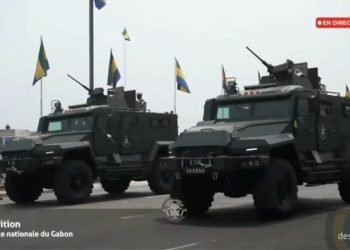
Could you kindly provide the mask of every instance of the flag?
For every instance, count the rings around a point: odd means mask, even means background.
[[[111,50],[110,55],[109,67],[108,72],[108,78],[107,85],[109,86],[116,87],[117,82],[120,80],[121,76],[118,68]]]
[[[258,73],[258,83],[261,84],[261,78],[259,70]]]
[[[123,35],[125,40],[130,41],[130,38],[128,33],[126,29],[125,27],[122,33],[122,35]]]
[[[227,80],[224,68],[223,64],[222,66],[222,85],[223,89],[226,89],[227,87]]]
[[[345,97],[350,97],[350,93],[347,83],[346,85],[346,90]]]
[[[106,1],[108,0],[95,0],[95,4],[96,8],[100,10],[101,9],[106,5]]]
[[[185,79],[185,77],[181,68],[176,58],[175,57],[176,65],[176,74],[177,90],[188,93],[190,93],[190,91]]]
[[[34,86],[37,81],[47,76],[47,72],[50,68],[49,64],[42,39],[41,38],[41,43],[39,51],[39,53],[37,61],[35,73],[32,86]]]

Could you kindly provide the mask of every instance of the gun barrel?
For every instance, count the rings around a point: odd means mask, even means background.
[[[68,74],[68,77],[75,81],[76,82],[89,92],[89,94],[90,94],[92,90],[88,88],[88,87],[81,83],[77,80]]]
[[[259,59],[265,67],[266,66],[269,70],[272,66],[273,65],[270,65],[265,61],[262,59],[256,54],[247,46],[246,47],[257,59],[258,57],[258,61]]]

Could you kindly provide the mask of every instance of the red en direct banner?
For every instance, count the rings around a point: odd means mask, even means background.
[[[320,17],[316,19],[316,27],[319,28],[350,28],[350,17]]]

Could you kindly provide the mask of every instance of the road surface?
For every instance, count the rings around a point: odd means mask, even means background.
[[[340,230],[347,229],[338,227],[347,218],[337,216],[338,232],[333,233],[334,218],[329,216],[347,208],[339,197],[336,185],[332,185],[317,187],[301,187],[299,192],[300,202],[297,214],[292,218],[280,221],[260,221],[256,218],[251,196],[237,199],[231,199],[217,193],[211,212],[203,218],[191,219],[186,219],[178,223],[170,222],[160,207],[169,196],[155,196],[149,189],[146,182],[133,184],[125,194],[114,197],[105,193],[97,183],[92,197],[87,204],[75,206],[65,206],[58,204],[52,192],[44,193],[36,204],[24,207],[13,204],[6,196],[0,203],[0,249],[165,249],[169,250],[184,249],[289,249],[330,249],[335,246],[346,246],[350,240],[334,240]],[[15,228],[5,228],[6,221],[21,223]],[[32,232],[32,237],[23,237],[25,232]],[[13,232],[12,236],[6,232]]]

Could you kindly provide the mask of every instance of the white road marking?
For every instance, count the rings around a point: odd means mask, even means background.
[[[190,244],[180,246],[172,248],[164,249],[167,250],[174,250],[181,249],[189,247],[196,246],[196,245],[205,243],[210,242],[215,242],[218,240],[212,240],[210,241],[198,242]]]
[[[134,191],[147,190],[151,190],[148,188],[138,188],[136,189],[129,189],[126,191]]]
[[[134,216],[120,217],[120,219],[130,219],[144,216],[142,215],[134,215]]]
[[[130,187],[137,186],[144,186],[148,185],[148,182],[147,181],[143,181],[135,182],[137,181],[133,181],[130,183]],[[101,186],[101,184],[97,182],[98,183],[94,183],[94,188],[100,188]]]
[[[194,246],[200,244],[198,243],[191,243],[193,244],[189,244],[177,247],[166,249],[167,250],[174,250],[181,249]]]
[[[91,194],[95,195],[108,194],[108,192],[101,190],[103,191],[96,191]],[[142,188],[138,189],[130,189],[126,191],[126,192],[130,193],[130,191],[136,191],[145,190],[149,190],[149,188]],[[0,194],[1,196],[1,192]]]
[[[167,195],[159,195],[144,197],[149,199],[150,198],[159,198],[167,196],[169,196],[169,194],[165,194]]]
[[[133,181],[129,184],[132,186],[137,186],[148,185],[148,182],[146,181]]]

